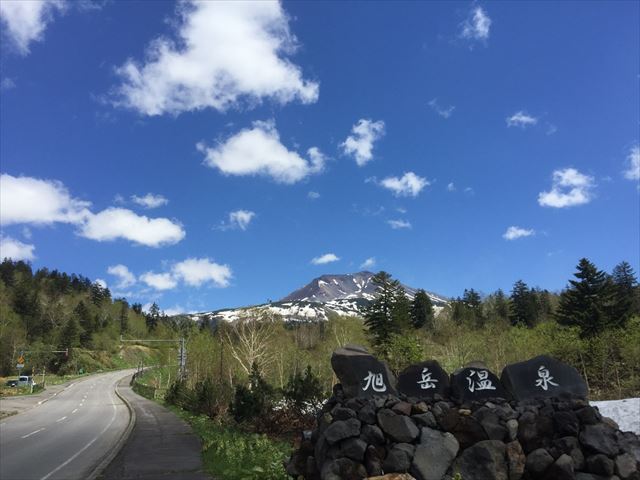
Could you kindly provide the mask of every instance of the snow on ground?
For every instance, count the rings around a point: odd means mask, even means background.
[[[627,399],[606,401],[591,401],[590,404],[598,408],[601,414],[612,419],[618,424],[621,431],[632,431],[640,435],[640,398],[631,398]]]

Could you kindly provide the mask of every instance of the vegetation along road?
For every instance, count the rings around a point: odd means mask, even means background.
[[[0,423],[0,478],[7,480],[16,479],[33,479],[46,480],[63,479],[67,480],[91,478],[95,470],[118,443],[127,429],[130,419],[130,413],[127,406],[115,392],[115,386],[120,379],[131,374],[131,369],[92,376],[74,383],[47,401],[23,413],[7,418]]]

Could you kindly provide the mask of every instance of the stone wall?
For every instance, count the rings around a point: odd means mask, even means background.
[[[633,432],[621,432],[613,421],[604,417],[583,398],[565,393],[557,398],[552,396],[515,400],[509,392],[503,394],[511,399],[487,397],[473,400],[455,400],[448,395],[434,394],[427,398],[411,397],[392,388],[383,394],[363,395],[353,389],[347,390],[339,383],[318,415],[316,429],[304,439],[286,467],[292,477],[323,480],[367,478],[395,472],[408,474],[419,480],[461,479],[466,480],[517,480],[521,479],[570,480],[640,480],[640,440]],[[394,383],[389,373],[385,374],[390,383]]]

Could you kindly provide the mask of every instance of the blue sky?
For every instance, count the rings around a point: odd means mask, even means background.
[[[508,291],[517,279],[554,291],[563,288],[583,255],[608,271],[623,259],[639,270],[640,3],[636,2],[259,2],[254,4],[213,2],[3,2],[0,7],[2,28],[0,128],[2,255],[30,260],[34,264],[104,280],[113,293],[144,304],[155,300],[168,312],[204,310],[252,304],[280,298],[321,274],[385,269],[408,284],[453,297],[472,287],[488,294],[498,288]]]

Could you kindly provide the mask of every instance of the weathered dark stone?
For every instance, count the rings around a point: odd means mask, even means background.
[[[369,403],[359,410],[357,415],[359,420],[364,423],[369,424],[376,424],[376,416],[375,409]]]
[[[451,375],[450,386],[452,398],[460,403],[465,403],[490,398],[510,398],[497,377],[487,369],[470,368],[466,367]]]
[[[594,425],[600,422],[602,417],[596,408],[589,406],[587,406],[575,411],[576,414],[581,424],[586,425]]]
[[[572,411],[561,411],[553,413],[553,419],[555,430],[557,435],[570,436],[577,436],[579,432],[580,427],[577,415]]]
[[[503,441],[508,434],[507,428],[502,425],[498,416],[493,409],[486,407],[480,407],[473,415],[483,428],[487,435],[488,439]]]
[[[331,413],[332,417],[336,420],[347,420],[351,418],[356,418],[356,413],[353,409],[337,406],[332,409]]]
[[[554,463],[554,459],[550,453],[546,449],[540,448],[533,451],[527,455],[525,466],[526,466],[526,471],[532,474],[537,477],[541,476],[545,471],[548,468]]]
[[[384,445],[385,441],[384,435],[381,429],[376,425],[363,425],[361,431],[360,438],[370,445]]]
[[[529,398],[571,396],[587,399],[588,391],[586,384],[576,369],[549,356],[541,355],[526,361],[506,366],[503,370],[500,378],[505,389],[517,400],[523,400]]]
[[[360,431],[361,422],[354,418],[343,421],[335,421],[325,430],[324,435],[327,442],[331,445],[346,438],[355,437],[359,435]]]
[[[431,360],[408,366],[398,375],[398,391],[408,396],[422,399],[433,398],[435,394],[447,396],[449,388],[449,376],[441,367],[436,360]]]
[[[341,442],[340,447],[340,451],[342,455],[347,457],[358,462],[362,462],[367,447],[367,443],[359,438],[350,438]]]
[[[508,437],[511,442],[517,438],[518,428],[518,421],[515,419],[510,419],[506,422],[506,426],[508,433]]]
[[[375,476],[382,475],[382,459],[378,449],[371,445],[369,445],[365,453],[364,461],[364,465],[369,476]]]
[[[609,476],[613,475],[615,469],[615,465],[613,460],[609,459],[606,455],[602,454],[596,454],[586,458],[586,468],[588,472],[596,474],[605,476]]]
[[[322,468],[321,473],[321,480],[357,480],[367,478],[367,473],[363,465],[357,463],[347,458],[338,458],[325,463]]]
[[[342,386],[345,397],[366,397],[396,394],[395,385],[395,378],[385,363],[380,361],[366,351],[363,347],[348,345],[334,351],[331,358],[331,365]]]
[[[615,459],[615,472],[621,479],[626,480],[632,477],[634,473],[639,477],[640,477],[638,474],[637,463],[635,459],[631,454],[625,453],[626,454],[618,455]]]
[[[582,470],[585,463],[585,459],[580,447],[579,441],[576,437],[566,436],[553,441],[553,450],[557,453],[552,456],[558,457],[562,454],[567,454],[572,457],[575,470]]]
[[[451,431],[455,428],[459,421],[460,416],[457,410],[448,407],[444,408],[440,404],[440,409],[437,403],[433,410],[436,419],[441,428],[446,431]],[[441,403],[445,402],[438,402]]]
[[[526,457],[519,442],[516,440],[506,444],[506,455],[508,471],[508,476],[509,480],[520,480],[523,475],[525,467]]]
[[[459,450],[459,444],[453,435],[447,432],[445,433],[428,428],[422,428],[419,443],[416,448],[411,467],[410,472],[417,480],[440,480],[449,468],[456,456]]]
[[[419,426],[425,426],[430,428],[434,428],[438,425],[433,413],[427,412],[422,414],[412,415],[411,417],[415,422]]]
[[[453,465],[453,474],[459,473],[463,479],[484,480],[508,480],[508,469],[505,458],[506,448],[502,442],[494,440],[487,440],[479,442],[463,451],[461,455],[456,458]]]
[[[526,454],[536,449],[549,446],[551,440],[553,436],[553,423],[551,418],[541,415],[537,415],[531,412],[526,412],[519,417],[518,438]]]
[[[425,413],[429,411],[429,409],[428,405],[424,402],[416,402],[418,403],[413,403],[412,406],[411,414],[421,414]]]
[[[640,465],[640,439],[637,435],[632,432],[624,432],[618,431],[614,434],[616,435],[616,439],[623,453],[628,453],[632,455]]]
[[[418,436],[419,432],[417,427],[410,418],[404,415],[399,415],[388,409],[381,409],[377,414],[378,423],[384,433],[388,435],[393,441],[401,443],[407,443],[412,441]]]
[[[407,416],[411,414],[412,407],[411,403],[402,401],[399,402],[393,405],[392,410],[396,413],[404,415],[408,415]]]
[[[616,440],[615,431],[607,425],[603,424],[599,424],[595,425],[586,425],[579,436],[580,443],[594,453],[602,453],[608,456],[613,457],[618,454],[619,450]]]
[[[545,480],[574,480],[575,478],[574,468],[572,459],[569,455],[563,454],[548,468],[545,476]]]
[[[468,416],[459,417],[459,420],[454,427],[450,429],[453,434],[463,449],[467,448],[480,441],[487,440],[488,437],[484,429],[474,417]]]
[[[415,447],[413,445],[406,443],[398,443],[392,447],[383,463],[383,471],[387,473],[394,472],[401,472],[403,473],[408,471],[412,461]]]

